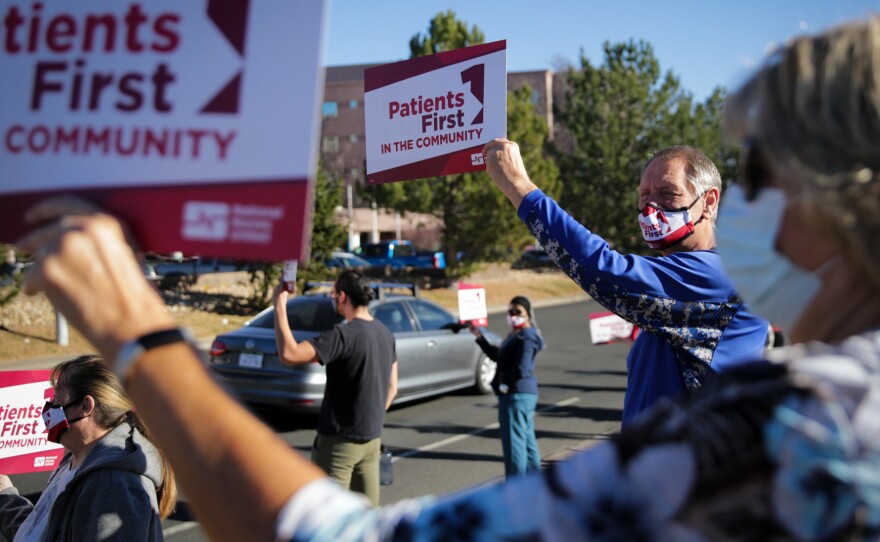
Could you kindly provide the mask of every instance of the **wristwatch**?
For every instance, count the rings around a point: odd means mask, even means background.
[[[195,342],[190,332],[183,328],[173,328],[149,333],[124,344],[118,353],[113,365],[113,369],[120,381],[124,385],[127,374],[134,362],[147,350],[180,342],[188,343],[195,351]]]

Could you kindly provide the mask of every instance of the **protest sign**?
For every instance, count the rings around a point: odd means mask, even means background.
[[[485,289],[479,285],[458,282],[458,291],[459,318],[461,323],[471,322],[475,326],[480,327],[484,327],[488,326],[488,316],[486,299],[485,294]]]
[[[0,242],[12,241],[26,230],[21,216],[30,205],[55,193],[74,193],[93,201],[127,221],[143,250],[260,259],[305,258],[307,254],[319,111],[324,70],[320,70],[325,1],[247,0],[228,2],[221,0],[156,0],[146,3],[94,0],[78,2],[9,0],[0,9],[3,32],[0,65],[6,83],[0,87]]]
[[[54,469],[60,461],[64,451],[60,445],[49,442],[46,438],[45,426],[41,415],[45,402],[53,398],[54,392],[48,382],[50,373],[47,369],[37,371],[0,371],[0,472],[7,474],[14,474],[36,472]]]
[[[611,312],[600,312],[589,314],[589,326],[592,340],[592,344],[604,344],[633,338],[634,326]]]
[[[485,144],[493,139],[506,136],[506,41],[502,40],[367,69],[364,73],[367,167],[367,183],[374,184],[483,170],[485,166],[481,150]]]

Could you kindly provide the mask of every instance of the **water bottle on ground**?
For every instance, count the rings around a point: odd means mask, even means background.
[[[382,445],[380,452],[380,485],[391,485],[393,482],[393,478],[392,461],[393,457],[391,451],[386,446]]]

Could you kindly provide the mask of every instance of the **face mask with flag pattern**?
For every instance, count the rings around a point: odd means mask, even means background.
[[[651,249],[665,250],[674,246],[693,234],[696,226],[702,219],[692,222],[689,210],[700,200],[701,194],[688,206],[675,209],[666,209],[653,202],[648,202],[639,212],[639,222],[643,237]]]

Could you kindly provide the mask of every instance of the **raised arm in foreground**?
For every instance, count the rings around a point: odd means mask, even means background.
[[[167,454],[196,513],[213,540],[273,540],[275,520],[283,505],[299,488],[324,474],[293,451],[270,430],[227,395],[216,385],[190,346],[178,343],[146,351],[126,374],[127,389],[162,450]],[[25,278],[25,291],[30,294],[43,291],[54,305],[79,329],[107,360],[114,360],[123,344],[148,333],[176,326],[159,296],[145,280],[118,221],[109,216],[96,213],[72,216],[67,213],[83,211],[69,200],[56,198],[34,208],[27,217],[34,223],[48,222],[18,243],[20,249],[34,254],[35,262]]]

